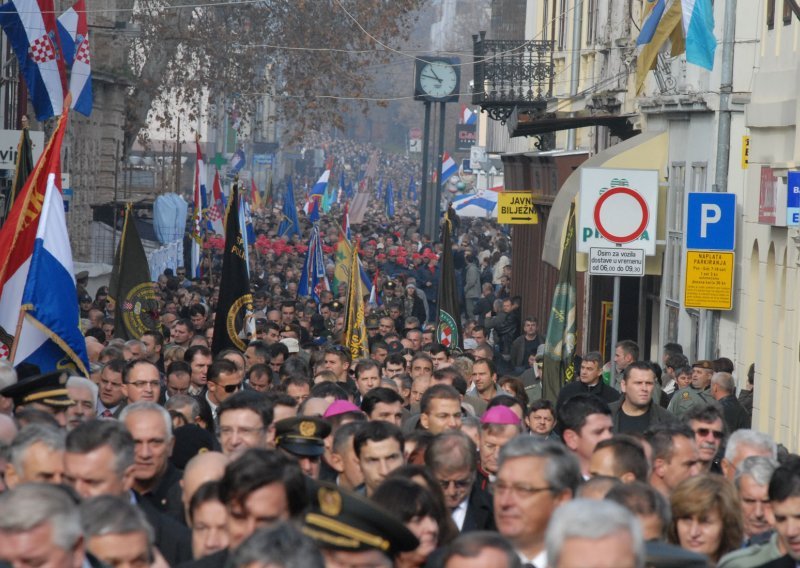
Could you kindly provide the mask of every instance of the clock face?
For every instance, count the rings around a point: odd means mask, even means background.
[[[435,98],[442,98],[454,93],[457,87],[458,79],[456,71],[453,66],[443,62],[432,62],[424,65],[420,71],[419,84],[423,91],[428,95]]]

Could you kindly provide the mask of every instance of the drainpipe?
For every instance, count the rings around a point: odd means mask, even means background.
[[[572,28],[572,46],[571,63],[570,86],[570,100],[574,104],[578,91],[579,80],[580,72],[580,55],[582,24],[582,6],[583,0],[574,0]],[[567,150],[576,150],[576,129],[568,129]]]
[[[728,0],[725,4],[722,49],[718,128],[715,171],[715,181],[711,191],[718,192],[728,192],[728,180],[732,114],[730,106],[733,84],[734,47],[737,0]],[[702,358],[714,359],[716,355],[718,339],[720,313],[717,311],[705,310],[700,314],[704,321],[705,332]]]

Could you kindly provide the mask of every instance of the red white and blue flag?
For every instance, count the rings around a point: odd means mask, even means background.
[[[78,0],[74,5],[58,17],[57,23],[65,64],[71,68],[69,90],[72,96],[71,108],[86,116],[90,116],[93,104],[92,97],[92,78],[88,26],[84,0]]]
[[[19,62],[20,72],[24,78],[31,97],[37,119],[42,120],[61,114],[66,91],[66,78],[64,61],[55,17],[53,0],[12,0],[0,6],[0,25],[6,34]]]
[[[225,209],[223,202],[219,170],[215,170],[215,175],[213,185],[213,194],[209,196],[210,205],[207,214],[209,227],[212,232],[218,235],[224,235],[223,217]]]
[[[191,247],[191,270],[192,278],[198,278],[202,276],[201,271],[201,260],[203,233],[203,221],[205,213],[206,189],[206,170],[199,142],[196,143],[197,154],[193,203],[194,207],[191,228],[191,236],[192,240]]]
[[[458,172],[458,167],[456,163],[450,155],[445,151],[442,158],[442,177],[441,182],[443,186],[446,183],[448,179]]]
[[[476,124],[477,120],[477,112],[472,111],[467,105],[463,104],[461,106],[461,115],[460,119],[462,124],[471,125]]]
[[[319,218],[319,213],[321,202],[327,189],[331,171],[329,168],[324,171],[311,190],[303,209],[311,222],[316,222]]]

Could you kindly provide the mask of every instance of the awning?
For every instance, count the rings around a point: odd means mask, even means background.
[[[560,189],[554,200],[548,219],[545,235],[545,242],[542,255],[543,260],[554,267],[559,268],[566,222],[571,204],[580,191],[581,168],[588,167],[655,169],[661,172],[660,180],[666,179],[666,170],[669,137],[667,132],[646,132],[633,137],[609,148],[589,158],[569,176]],[[657,237],[660,241],[664,239],[663,220],[666,216],[665,195],[661,195],[659,201],[659,217]],[[660,258],[663,253],[662,245],[657,255],[649,258],[645,271],[649,274],[660,274]],[[585,271],[586,261],[578,262],[580,271],[582,263]],[[587,256],[579,254],[579,258]]]

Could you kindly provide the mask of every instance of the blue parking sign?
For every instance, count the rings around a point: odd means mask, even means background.
[[[800,171],[789,171],[787,177],[787,226],[800,226]]]
[[[714,193],[699,192],[688,194],[687,210],[686,249],[702,250],[733,251],[735,243],[736,209],[736,195],[731,193]]]

